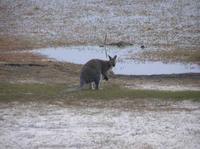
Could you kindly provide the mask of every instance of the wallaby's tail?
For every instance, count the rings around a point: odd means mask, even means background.
[[[80,91],[82,88],[78,86],[73,85],[75,86],[70,86],[66,88],[66,89],[61,92],[63,93],[70,93]]]
[[[76,85],[70,86],[64,91],[67,92],[74,92],[82,90],[82,89],[85,83],[83,78],[82,80],[82,75],[81,73],[80,80],[80,85],[78,86]]]
[[[82,78],[81,76],[80,78],[80,88],[84,88],[83,87],[85,83],[83,79]]]

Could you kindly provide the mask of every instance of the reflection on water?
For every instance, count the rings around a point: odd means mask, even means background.
[[[191,73],[195,73],[200,72],[200,66],[195,64],[171,63],[154,62],[150,61],[142,62],[129,59],[128,58],[130,55],[140,51],[142,49],[135,47],[118,48],[114,47],[107,47],[107,53],[111,56],[117,55],[118,56],[117,63],[116,67],[113,70],[115,74],[134,75],[143,75],[170,74]],[[36,53],[38,53],[60,61],[64,61],[79,64],[83,64],[87,62],[88,60],[96,58],[105,60],[107,59],[105,55],[105,48],[96,46],[72,46],[68,47],[51,48],[39,49],[33,51]]]

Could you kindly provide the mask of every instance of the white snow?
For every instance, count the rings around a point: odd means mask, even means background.
[[[4,0],[0,2],[2,8],[0,15],[2,21],[0,24],[1,30],[0,35],[9,35],[17,37],[30,37],[35,39],[44,40],[42,39],[54,41],[62,39],[69,43],[78,43],[101,44],[106,32],[108,35],[108,40],[112,42],[124,41],[136,44],[164,44],[173,45],[179,47],[199,47],[200,38],[199,27],[199,19],[200,15],[199,13],[200,1],[196,0],[172,0],[168,1],[154,0],[143,1],[133,0],[116,1],[94,0],[83,0],[79,1],[69,0],[23,0],[19,1],[15,0]]]
[[[21,102],[1,103],[0,108],[0,145],[2,149],[11,148],[73,148],[100,148],[104,149],[111,148],[133,148],[137,149],[144,148],[166,148],[171,149],[175,148],[188,149],[195,149],[200,148],[200,107],[199,103],[187,102],[172,103],[164,106],[162,110],[148,110],[148,107],[154,109],[156,105],[153,104],[144,106],[144,108],[137,109],[137,105],[133,106],[133,109],[109,108],[105,107],[101,108],[84,105],[79,107],[66,105],[61,101],[56,104],[55,100],[55,104],[51,104],[35,102],[19,103]],[[167,108],[174,108],[174,110],[167,110]]]

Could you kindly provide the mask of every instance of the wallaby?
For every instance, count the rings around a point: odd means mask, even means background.
[[[116,60],[117,56],[115,55],[113,58],[109,56],[109,61],[102,60],[98,59],[93,59],[89,61],[82,67],[80,77],[80,86],[81,88],[86,84],[90,83],[92,87],[92,83],[95,83],[95,89],[97,90],[99,89],[99,85],[101,80],[101,77],[107,81],[108,80],[108,76],[107,75],[108,71],[112,69],[116,64]]]

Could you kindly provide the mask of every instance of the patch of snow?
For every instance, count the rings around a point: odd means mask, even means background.
[[[145,83],[147,84],[135,84],[133,85],[129,84],[124,87],[126,87],[132,89],[140,89],[155,90],[171,91],[200,91],[200,85],[199,87],[184,85],[171,85],[155,84],[153,83],[149,84]]]
[[[197,103],[187,102],[173,105],[177,108],[188,107],[193,111],[176,110],[170,111],[150,111],[146,110],[138,111],[124,111],[120,109],[88,107],[78,107],[51,105],[43,103],[29,102],[23,104],[19,102],[7,103],[1,103],[0,108],[0,144],[1,148],[61,148],[104,148],[102,149],[111,148],[166,148],[173,149],[171,148],[193,149],[200,148],[200,109],[199,111],[200,105]],[[194,108],[198,108],[196,110],[192,110]]]
[[[200,38],[195,38],[200,36],[198,31],[199,25],[199,10],[200,2],[197,0],[177,0],[163,1],[159,0],[155,1],[151,0],[147,1],[134,1],[130,0],[122,1],[110,1],[92,0],[94,1],[86,0],[82,1],[64,0],[47,0],[43,1],[39,0],[21,0],[20,2],[16,0],[5,0],[0,2],[2,9],[0,15],[3,21],[0,24],[1,30],[0,34],[3,35],[20,36],[40,38],[45,39],[49,39],[53,41],[61,39],[69,42],[76,43],[85,42],[83,43],[98,44],[102,43],[106,32],[108,34],[109,40],[113,42],[120,41],[125,41],[138,44],[144,43],[147,44],[166,44],[178,46],[189,47],[193,46],[198,47]],[[146,30],[146,28],[150,28],[151,30]],[[196,37],[192,36],[195,34]]]

